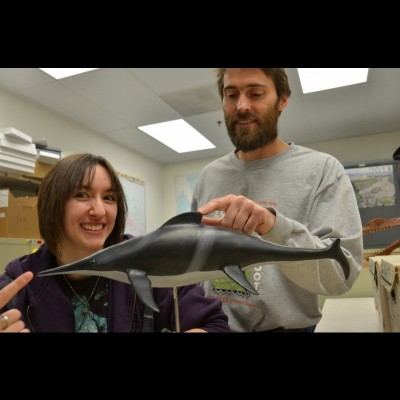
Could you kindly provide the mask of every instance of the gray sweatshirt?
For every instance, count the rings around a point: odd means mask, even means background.
[[[331,244],[335,238],[340,238],[342,248],[350,263],[350,276],[346,282],[341,266],[333,259],[324,259],[312,261],[280,262],[256,266],[246,271],[246,276],[260,294],[254,296],[228,278],[201,283],[208,297],[217,297],[222,301],[224,311],[228,315],[230,327],[235,331],[246,332],[262,331],[278,328],[295,329],[317,324],[321,317],[317,295],[339,295],[349,290],[361,271],[363,246],[361,220],[352,184],[340,162],[332,156],[291,143],[287,150],[274,156],[254,161],[240,161],[233,152],[208,164],[201,173],[193,194],[192,212],[212,199],[230,194],[243,195],[265,207],[275,209],[276,221],[272,229],[260,239],[291,247],[323,248]]]

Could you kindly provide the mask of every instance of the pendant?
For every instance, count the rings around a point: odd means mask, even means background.
[[[89,306],[88,304],[84,304],[82,308],[82,314],[86,315],[90,310]]]

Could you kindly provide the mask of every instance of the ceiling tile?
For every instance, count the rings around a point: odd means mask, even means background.
[[[0,68],[0,87],[17,92],[45,84],[53,83],[54,79],[38,69],[34,68]]]
[[[134,75],[148,88],[158,95],[185,91],[189,89],[213,85],[216,87],[216,81],[214,69],[209,68],[127,68]]]
[[[57,81],[36,68],[0,68],[0,88],[9,91],[60,114],[87,128],[104,135],[125,147],[144,155],[160,163],[168,163],[216,157],[226,154],[233,149],[226,130],[221,103],[216,86],[215,69],[211,68],[103,68]],[[303,95],[297,69],[286,68],[292,92],[288,105],[281,115],[279,121],[279,136],[285,141],[303,144],[390,131],[400,131],[400,68],[370,68],[367,83]],[[213,149],[179,154],[138,130],[138,126],[176,119],[182,117],[217,146]]]
[[[129,125],[120,119],[116,118],[114,115],[103,108],[96,105],[79,95],[78,95],[57,82],[50,84],[44,85],[21,91],[23,95],[36,102],[71,119],[88,128],[101,133],[110,130],[115,130],[125,128]]]
[[[161,98],[182,116],[191,116],[221,110],[222,108],[222,103],[215,85],[212,85],[199,88],[186,90],[186,91],[171,93],[161,96]]]

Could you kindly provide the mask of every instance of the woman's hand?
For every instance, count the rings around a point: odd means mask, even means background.
[[[12,309],[7,311],[0,315],[0,333],[7,332],[29,332],[29,330],[25,328],[24,322],[20,320],[21,313],[18,309]],[[0,308],[4,307],[15,295],[33,279],[33,273],[29,271],[23,274],[9,284],[0,291]]]

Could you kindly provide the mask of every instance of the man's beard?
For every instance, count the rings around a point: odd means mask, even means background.
[[[278,131],[277,127],[279,115],[278,105],[279,101],[273,106],[273,108],[267,111],[261,118],[250,113],[237,113],[231,117],[225,116],[225,121],[230,139],[237,151],[238,149],[246,153],[253,151],[274,141],[278,135]],[[242,125],[238,124],[235,120],[250,120],[248,119],[255,120],[259,127],[249,129]]]

